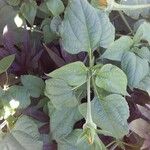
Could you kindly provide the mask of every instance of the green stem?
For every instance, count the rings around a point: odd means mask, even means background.
[[[89,74],[88,72],[87,83],[87,110],[86,123],[90,123],[93,122],[92,118],[91,105],[91,79]]]
[[[92,78],[92,82],[95,94],[98,98],[98,99],[102,100],[102,99],[98,92],[97,87],[95,83],[93,76]]]
[[[123,5],[116,3],[114,3],[113,6],[112,10],[135,10],[147,8],[150,8],[150,4],[145,4],[141,5],[143,4],[139,5]]]
[[[87,108],[86,123],[89,124],[93,124],[92,116],[91,105],[91,69],[93,66],[93,59],[92,52],[90,49],[89,54],[89,65],[90,69],[87,76]]]

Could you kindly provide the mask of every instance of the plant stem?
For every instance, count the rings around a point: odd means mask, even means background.
[[[87,108],[86,123],[89,124],[93,124],[92,116],[91,105],[91,69],[93,66],[93,59],[92,52],[90,49],[89,54],[89,68],[90,68],[88,73],[87,76]]]
[[[135,10],[147,8],[150,8],[150,4],[146,4],[134,5],[124,5],[116,3],[114,3],[113,6],[113,8],[111,9],[116,10]]]
[[[121,12],[123,11],[118,11],[121,17],[125,24],[128,28],[131,33],[132,35],[133,33],[133,31],[125,17],[123,13]]]
[[[87,110],[86,123],[90,123],[94,121],[92,121],[91,106],[91,80],[90,75],[88,72],[87,83]]]

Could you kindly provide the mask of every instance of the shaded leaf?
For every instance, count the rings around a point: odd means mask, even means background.
[[[58,67],[61,67],[65,65],[66,63],[63,58],[62,58],[58,55],[52,50],[49,48],[44,44],[44,46],[49,55],[49,56],[54,62]]]
[[[22,116],[24,117],[19,118],[13,129],[12,128],[11,133],[9,133],[5,136],[3,140],[0,141],[1,149],[2,150],[33,150],[31,149],[41,150],[43,144],[41,140],[40,142],[40,135],[38,131],[38,127],[37,126],[33,120],[26,116]]]
[[[64,6],[62,1],[60,0],[47,0],[46,3],[46,4],[48,8],[52,13],[54,16],[57,16],[61,14],[64,10]]]
[[[37,9],[37,5],[35,1],[34,0],[31,0],[27,1],[22,4],[20,9],[22,14],[28,22],[32,25],[34,24],[34,20],[36,15]]]
[[[6,0],[7,3],[12,6],[18,6],[20,4],[20,0]]]
[[[4,99],[4,100],[9,101],[14,100],[19,102],[19,107],[17,108],[23,109],[21,108],[25,108],[30,105],[31,101],[30,100],[30,94],[27,89],[23,88],[25,87],[14,85],[16,86],[9,87],[11,88],[7,91],[9,92],[6,92]]]
[[[7,71],[7,70],[11,65],[13,62],[15,58],[15,55],[11,55],[7,56],[0,60],[0,74]]]
[[[53,32],[50,26],[51,22],[51,19],[47,18],[45,19],[44,19],[41,25],[41,27],[43,31],[44,35],[44,39],[45,43],[47,43],[51,42],[55,39],[56,39],[57,36],[55,32]]]
[[[150,75],[148,75],[141,81],[140,81],[139,85],[136,87],[138,88],[145,91],[150,95]]]
[[[1,17],[0,24],[0,42],[1,44],[1,40],[3,29],[6,25],[7,23],[7,26],[11,28],[12,29],[16,29],[16,26],[14,21],[14,17],[15,17],[17,13],[11,6],[7,5],[6,4],[6,3],[2,4],[2,7],[0,3],[0,5],[0,19]],[[2,2],[3,3],[3,1],[0,1],[1,4]]]
[[[49,121],[49,119],[48,115],[47,115],[43,112],[40,110],[39,110],[35,107],[29,107],[22,113],[37,120],[44,123]]]
[[[150,132],[150,124],[144,120],[140,118],[141,119],[137,119],[135,120],[130,123],[130,129],[140,136],[141,137],[145,139],[149,138],[150,134],[149,136]]]
[[[43,94],[44,89],[45,85],[44,81],[42,79],[32,75],[22,75],[21,77],[21,81],[24,87],[29,91],[31,96],[36,98],[40,96],[42,94]]]
[[[79,120],[83,118],[82,117],[78,110],[78,107],[68,108],[63,107],[59,110],[55,110],[50,116],[51,120],[50,121],[50,125],[51,129],[50,129],[52,133],[54,139],[58,140],[57,141],[62,139],[66,137],[66,136],[72,132],[74,124]]]

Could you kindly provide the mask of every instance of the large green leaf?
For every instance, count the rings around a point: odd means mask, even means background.
[[[73,62],[75,63],[71,63],[53,71],[52,73],[48,74],[48,76],[55,78],[62,79],[66,81],[69,85],[73,86],[77,86],[81,85],[85,83],[87,78],[87,72],[88,70],[85,65],[81,62]]]
[[[50,80],[46,80],[46,85],[45,94],[52,102],[55,107],[59,109],[63,106],[71,107],[76,106],[78,102],[75,96],[75,94],[72,88],[72,87],[69,86],[64,80],[58,79],[48,79]]]
[[[128,134],[128,127],[127,120],[129,116],[129,108],[127,103],[125,99],[121,96],[116,94],[114,94],[107,96],[104,100],[100,100],[96,98],[93,99],[92,104],[92,114],[93,120],[97,125],[99,127],[106,131],[110,132],[112,135],[114,137],[118,139],[122,138],[124,135]],[[81,104],[79,108],[84,117],[86,116],[86,104]]]
[[[62,1],[60,0],[47,0],[46,3],[46,4],[48,8],[52,13],[54,16],[57,16],[61,14],[64,10],[64,6]]]
[[[87,0],[71,0],[73,1],[69,1],[69,3],[65,11],[65,14],[64,19],[61,26],[60,27],[60,32],[64,49],[70,53],[75,54],[84,51],[88,52],[95,49],[100,46],[100,41],[102,46],[105,45],[106,47],[107,37],[109,42],[110,42],[110,38],[111,34],[113,34],[114,29],[110,24],[110,22],[107,15],[103,12],[99,12],[98,10],[91,6]],[[113,29],[110,34],[108,33],[110,30],[110,25]],[[103,31],[107,31],[107,34],[103,32]]]
[[[124,72],[119,68],[115,66],[110,64],[105,64],[107,65],[104,65],[101,69],[97,71],[96,80],[95,79],[96,84],[98,87],[110,92],[114,93],[123,94],[123,95],[127,94],[126,90],[127,86],[127,78]]]
[[[24,87],[29,91],[31,96],[36,98],[40,96],[42,94],[43,94],[44,89],[45,85],[44,81],[42,79],[32,75],[24,75],[22,76],[21,77],[21,81]]]
[[[40,135],[38,131],[38,127],[33,120],[26,116],[24,116],[20,118],[19,119],[10,133],[6,134],[6,136],[4,136],[4,139],[0,141],[0,149],[3,150],[34,150],[32,149],[38,150],[42,150],[43,143],[42,142],[40,139]]]
[[[20,9],[22,14],[28,22],[32,25],[33,25],[37,10],[37,5],[35,1],[34,0],[31,0],[27,1],[22,4]]]
[[[108,58],[106,59],[121,61],[122,56],[125,51],[130,51],[131,47],[133,44],[133,40],[128,36],[123,36],[110,45],[110,47],[106,50],[102,56],[102,58]]]
[[[125,53],[124,52],[121,63],[122,68],[126,74],[128,79],[128,84],[130,87],[134,87],[138,86],[139,82],[147,75],[148,75],[149,71],[149,65],[147,60],[145,59],[143,59],[137,56],[133,53],[129,52]]]
[[[53,111],[53,112],[50,116],[51,120],[50,118],[50,129],[52,133],[53,137],[55,140],[59,140],[64,138],[69,134],[72,132],[74,124],[79,120],[83,118],[82,117],[78,109],[78,107],[69,108],[63,107],[59,110],[57,110],[57,109]]]
[[[7,70],[11,65],[13,62],[15,58],[15,55],[11,55],[7,56],[0,60],[0,74],[7,71]]]

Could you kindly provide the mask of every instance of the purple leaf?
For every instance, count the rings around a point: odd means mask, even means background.
[[[39,110],[37,110],[37,109],[33,107],[30,107],[26,109],[24,113],[24,114],[29,116],[41,122],[46,123],[44,122],[49,122],[49,118],[48,115],[47,115],[43,112]]]
[[[48,134],[50,131],[49,123],[45,123],[47,124],[42,125],[39,129],[40,134]]]
[[[57,144],[56,143],[52,143],[50,144],[44,144],[43,146],[43,150],[57,150]]]
[[[65,61],[54,52],[44,44],[43,44],[46,50],[51,58],[58,67],[60,67],[66,64]]]
[[[3,42],[5,48],[11,51],[11,54],[14,54],[16,51],[15,47],[14,49],[15,42],[12,31],[9,29],[7,25],[4,27],[3,34],[2,38]]]

